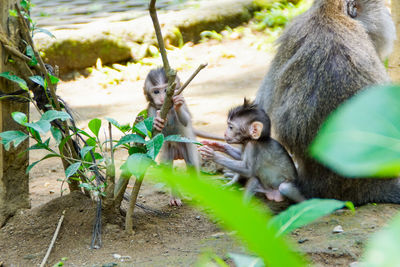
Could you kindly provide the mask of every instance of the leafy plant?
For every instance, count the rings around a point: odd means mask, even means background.
[[[351,177],[398,177],[400,166],[400,136],[399,132],[400,98],[400,86],[394,85],[384,85],[371,87],[362,91],[343,104],[326,120],[311,147],[310,151],[315,158],[341,174]],[[388,227],[375,234],[368,243],[366,251],[362,259],[362,266],[384,267],[397,266],[400,261],[398,253],[400,246],[398,241],[400,237],[400,213],[395,218]]]

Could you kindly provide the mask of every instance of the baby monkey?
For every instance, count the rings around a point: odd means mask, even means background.
[[[182,95],[175,95],[173,98],[173,106],[167,116],[166,120],[164,120],[160,117],[159,112],[164,102],[168,81],[165,72],[163,68],[158,68],[150,71],[146,78],[144,86],[144,93],[148,103],[148,107],[147,109],[149,117],[155,117],[153,125],[156,130],[162,132],[164,136],[175,135],[179,135],[195,140],[196,136],[192,127],[191,115]],[[184,159],[187,166],[193,168],[197,171],[199,170],[199,156],[195,145],[188,143],[165,142],[160,155],[160,162],[165,163],[172,164],[175,159]],[[181,206],[182,202],[178,196],[179,192],[172,192],[170,200],[170,205],[175,206]],[[179,78],[176,76],[176,86],[175,90],[179,89],[181,85]]]
[[[284,196],[296,202],[300,202],[305,199],[294,184],[297,177],[297,172],[293,162],[287,151],[275,140],[270,137],[270,128],[271,123],[268,115],[259,107],[255,104],[250,103],[244,98],[244,104],[230,110],[227,121],[228,125],[225,135],[226,143],[214,141],[203,141],[204,146],[199,148],[202,158],[212,160],[236,173],[229,185],[232,184],[243,178],[247,179],[245,194],[245,199],[248,199],[257,192],[263,192],[269,200],[280,202],[284,200]],[[229,145],[231,144],[242,144],[242,150]],[[215,152],[218,151],[228,154],[232,159]]]

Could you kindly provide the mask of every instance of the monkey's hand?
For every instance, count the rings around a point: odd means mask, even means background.
[[[214,160],[215,155],[215,151],[210,147],[208,146],[201,146],[203,147],[199,147],[198,149],[202,158],[205,160]]]
[[[185,102],[184,97],[181,95],[175,95],[177,96],[173,96],[173,100],[174,108],[176,111],[180,110],[180,109]]]
[[[202,144],[211,148],[216,151],[220,151],[221,152],[226,153],[226,144],[222,142],[214,141],[205,140],[200,142],[202,143]]]
[[[157,114],[155,118],[154,119],[153,125],[156,130],[160,132],[162,131],[165,126],[165,120],[160,117],[160,111],[157,111]]]

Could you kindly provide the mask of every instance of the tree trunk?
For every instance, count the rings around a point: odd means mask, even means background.
[[[23,153],[21,157],[17,155],[27,149],[29,145],[28,141],[24,141],[17,149],[11,148],[10,151],[5,151],[2,145],[0,148],[0,227],[4,224],[9,217],[14,215],[17,210],[21,208],[30,208],[29,189],[29,177],[26,171],[29,161],[29,153]],[[21,126],[14,122],[10,114],[15,111],[19,111],[29,115],[29,104],[10,101],[0,101],[0,132],[12,130],[24,130]],[[18,33],[18,23],[15,18],[9,16],[9,10],[14,9],[14,5],[19,1],[15,0],[0,0],[0,26],[2,31],[8,35],[15,44],[21,44],[21,38]],[[10,60],[9,55],[0,44],[0,72],[10,71],[17,75],[19,73],[17,65]],[[0,78],[0,91],[7,93],[19,90],[18,86],[14,83],[4,80],[6,79]]]
[[[400,82],[400,1],[398,0],[392,0],[391,2],[391,6],[392,16],[396,26],[397,34],[397,39],[395,42],[394,50],[390,57],[389,58],[389,73],[394,83],[395,82]]]

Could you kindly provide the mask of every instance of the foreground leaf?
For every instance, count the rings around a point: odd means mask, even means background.
[[[21,112],[13,112],[11,115],[14,120],[15,121],[19,124],[24,126],[28,121],[28,119],[26,115],[27,114],[25,114]]]
[[[43,87],[44,88],[45,88],[45,84],[44,80],[42,76],[36,75],[37,76],[33,76],[29,77],[30,80]]]
[[[29,165],[26,171],[27,175],[31,170],[32,168],[40,162],[46,159],[54,157],[59,157],[59,155],[55,154],[49,154],[47,155],[41,159],[37,161],[36,161]]]
[[[25,126],[27,126],[33,129],[38,132],[44,134],[51,130],[51,125],[49,121],[45,120],[39,120],[38,122],[30,123],[26,123]]]
[[[20,131],[8,131],[0,133],[1,142],[4,146],[4,147],[7,152],[10,148],[11,143],[14,142],[14,147],[16,147],[29,137],[28,135]]]
[[[246,244],[249,249],[263,259],[265,265],[273,267],[289,266],[293,267],[298,266],[305,266],[305,264],[299,255],[292,251],[286,242],[281,237],[277,237],[275,229],[267,226],[270,216],[261,207],[259,203],[253,200],[248,203],[244,203],[242,194],[236,191],[223,190],[215,181],[205,177],[201,177],[184,173],[180,173],[173,171],[169,168],[162,169],[158,168],[149,172],[148,177],[158,181],[163,181],[181,191],[186,193],[195,199],[197,204],[210,210],[211,214],[220,219],[220,223],[228,230],[232,230],[237,231],[237,236]]]
[[[400,86],[376,86],[363,91],[342,105],[326,120],[311,147],[311,155],[340,174],[352,177],[392,177],[397,176],[400,172]]]
[[[321,217],[329,214],[338,209],[342,208],[346,206],[354,210],[354,207],[350,203],[342,201],[330,199],[311,199],[289,207],[288,209],[275,216],[269,223],[269,226],[277,230],[277,235],[283,235],[288,233],[295,229],[308,224],[317,219]]]
[[[389,226],[378,232],[374,234],[368,242],[366,252],[364,256],[362,261],[361,266],[366,267],[398,267],[400,262],[400,242],[399,244],[400,236],[400,215],[399,213],[389,225]]]

